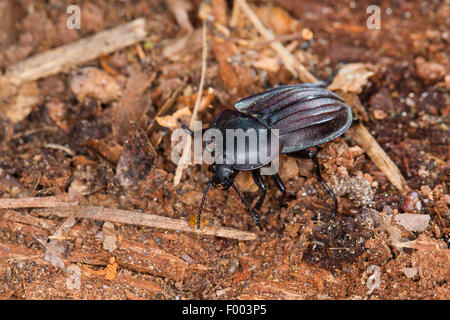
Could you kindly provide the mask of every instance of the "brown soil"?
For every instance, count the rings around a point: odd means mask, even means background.
[[[413,193],[400,194],[348,134],[318,148],[324,178],[335,191],[340,201],[337,217],[331,216],[332,202],[315,177],[310,161],[281,159],[287,194],[284,206],[279,205],[281,194],[271,181],[261,213],[264,232],[257,229],[235,191],[210,190],[203,213],[205,225],[221,226],[257,233],[257,241],[243,241],[84,219],[70,223],[47,209],[0,209],[0,298],[10,299],[449,299],[450,264],[449,157],[449,27],[450,5],[445,1],[398,2],[378,1],[381,12],[381,30],[368,30],[366,8],[374,1],[297,1],[279,0],[250,2],[259,17],[317,78],[329,82],[343,65],[355,62],[371,63],[378,69],[358,96],[365,112],[360,119],[399,168]],[[201,21],[197,14],[200,1],[194,0],[187,16],[194,30],[183,46],[179,40],[187,35],[189,26],[181,26],[165,1],[82,1],[81,30],[66,29],[66,7],[75,1],[19,1],[0,1],[0,68],[6,70],[9,66],[41,52],[69,43],[140,17],[147,19],[149,34],[148,40],[56,75],[37,80],[37,102],[24,120],[14,123],[0,111],[0,198],[46,197],[67,194],[86,205],[138,211],[194,222],[204,187],[211,174],[206,164],[186,167],[179,186],[172,185],[177,166],[171,162],[171,129],[155,122],[146,133],[157,155],[136,137],[136,129],[128,124],[131,119],[146,129],[177,88],[184,87],[171,109],[160,116],[169,116],[186,107],[193,109],[201,73]],[[235,28],[229,28],[232,1],[213,0],[214,23],[208,24],[208,55],[205,89],[214,88],[214,93],[203,92],[210,106],[201,109],[198,116],[206,125],[238,98],[275,85],[298,82],[242,13]],[[402,213],[431,216],[425,231],[413,231],[393,222]],[[102,79],[99,90],[76,91],[73,79],[87,83],[90,89],[97,82],[81,71],[92,66]],[[64,220],[68,225],[56,238],[49,239]],[[245,191],[253,190],[243,177],[239,184]],[[259,192],[244,193],[255,202]],[[314,33],[311,40],[303,31],[307,27]],[[231,32],[227,35],[220,24]]]

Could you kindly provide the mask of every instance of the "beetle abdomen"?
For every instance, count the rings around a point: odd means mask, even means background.
[[[352,120],[351,108],[336,94],[323,88],[309,84],[307,85],[294,85],[282,86],[249,96],[236,102],[235,107],[239,111],[253,116],[273,129],[279,129],[280,144],[282,148],[281,153],[288,153],[297,151],[327,142],[337,137],[346,131],[351,124]]]

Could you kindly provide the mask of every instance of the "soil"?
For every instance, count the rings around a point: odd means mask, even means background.
[[[345,64],[360,62],[374,66],[377,70],[356,96],[362,103],[354,123],[361,121],[401,171],[410,189],[402,193],[394,187],[348,133],[317,148],[323,177],[339,198],[338,215],[332,216],[333,203],[315,176],[311,161],[281,157],[281,176],[287,187],[286,199],[280,206],[281,194],[268,177],[268,195],[260,212],[263,231],[259,231],[235,191],[209,190],[202,216],[204,226],[221,226],[256,233],[258,240],[244,241],[96,220],[63,218],[50,209],[0,209],[0,297],[4,299],[450,299],[449,121],[450,110],[449,3],[445,1],[379,1],[380,29],[369,29],[367,9],[374,1],[297,1],[279,0],[248,2],[266,26],[318,78],[329,83]],[[182,114],[187,122],[194,107],[202,69],[202,21],[198,14],[200,1],[81,1],[81,30],[70,30],[66,28],[67,7],[77,1],[0,1],[0,67],[2,71],[27,58],[141,17],[147,20],[148,38],[143,42],[39,80],[31,88],[36,101],[21,121],[14,121],[0,110],[0,198],[45,197],[67,195],[85,205],[142,212],[188,221],[194,227],[202,193],[211,175],[207,164],[187,166],[177,187],[173,182],[177,166],[171,160],[171,132],[177,127],[176,116]],[[232,1],[212,0],[209,14],[207,66],[202,103],[198,116],[207,127],[223,109],[231,109],[237,99],[276,85],[298,82],[242,12],[236,26],[230,27]],[[244,174],[240,174],[239,187],[254,205],[260,194]],[[412,227],[401,220],[411,218],[420,225]],[[174,103],[164,110],[171,98]]]

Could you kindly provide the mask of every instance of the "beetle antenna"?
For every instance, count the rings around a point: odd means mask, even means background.
[[[260,218],[258,213],[253,211],[242,194],[241,194],[233,182],[232,186],[239,196],[241,200],[247,208],[249,212],[250,215],[255,222],[255,224],[259,227],[260,231],[263,231],[261,226],[260,225]]]
[[[213,175],[213,176],[208,182],[204,191],[201,202],[199,210],[197,216],[197,229],[200,229],[200,224],[201,214],[205,201],[208,190],[212,183],[215,177],[215,175]]]

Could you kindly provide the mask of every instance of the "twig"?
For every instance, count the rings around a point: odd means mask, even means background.
[[[48,143],[44,145],[44,147],[57,150],[60,150],[70,155],[70,156],[74,156],[76,154],[69,148],[61,145],[50,143]]]
[[[190,129],[192,130],[196,119],[202,96],[207,64],[207,57],[206,24],[206,20],[204,18],[202,28],[202,66],[201,77],[196,100],[193,112],[190,123]],[[182,156],[178,164],[175,175],[174,180],[174,184],[175,186],[179,184],[185,164],[190,157],[190,155],[192,140],[191,136],[187,135],[186,143],[184,147]]]
[[[100,32],[90,37],[36,55],[30,58],[16,64],[8,68],[4,78],[17,85],[55,74],[71,66],[81,64],[94,59],[101,55],[105,55],[144,40],[147,35],[145,19],[141,18],[112,29]]]
[[[445,224],[441,216],[439,211],[438,211],[436,207],[433,207],[433,208],[436,213],[438,217],[440,222],[441,222],[443,229],[443,230],[447,229]]]
[[[235,28],[238,24],[240,12],[240,6],[239,1],[241,0],[235,0],[233,4],[232,13],[230,21],[230,27]]]
[[[175,219],[152,214],[139,212],[90,206],[75,207],[77,211],[74,217],[104,221],[109,221],[115,223],[122,223],[177,231],[195,233],[201,235],[213,236],[227,238],[235,239],[243,241],[248,240],[257,240],[257,234],[229,228],[221,227],[214,227],[204,226],[200,229],[196,229],[187,222],[183,220]],[[57,208],[50,211],[51,213],[61,217],[68,217],[73,213],[74,207],[70,208],[66,206]]]
[[[131,211],[90,206],[78,206],[78,202],[64,202],[64,197],[44,197],[42,198],[33,198],[11,199],[0,198],[0,209],[36,208],[56,208],[51,210],[49,209],[46,212],[62,217],[81,218],[144,226],[177,231],[195,233],[201,235],[214,236],[218,237],[235,239],[243,241],[257,239],[257,234],[230,228],[211,226],[204,226],[199,230],[190,225],[186,221],[182,220],[159,216],[153,214]],[[63,225],[67,225],[64,221]]]
[[[287,69],[297,78],[304,82],[318,82],[317,78],[313,75],[299,62],[297,58],[290,53],[280,42],[275,40],[275,37],[272,31],[264,27],[264,26],[260,20],[246,2],[245,0],[236,0],[242,10],[248,17],[257,30],[267,41],[271,41],[270,45],[280,56]]]
[[[51,208],[65,206],[74,206],[78,204],[78,201],[69,201],[68,196],[67,198],[54,196],[48,197],[41,197],[19,198],[0,198],[0,209],[8,209],[31,208]]]
[[[389,180],[400,192],[404,193],[408,188],[406,182],[399,169],[377,142],[373,136],[370,133],[361,123],[353,126],[350,130],[351,135],[355,140],[365,151],[371,159],[377,166],[386,176]]]

